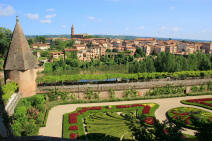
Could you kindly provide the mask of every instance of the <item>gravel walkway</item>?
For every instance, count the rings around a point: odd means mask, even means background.
[[[40,128],[39,133],[39,135],[43,136],[62,137],[62,123],[63,115],[66,113],[73,112],[78,107],[100,106],[107,105],[115,105],[126,104],[145,103],[156,103],[160,105],[160,107],[156,110],[155,115],[158,120],[162,121],[166,119],[166,115],[165,115],[168,110],[172,108],[184,106],[185,107],[195,107],[197,106],[185,105],[180,103],[181,100],[191,99],[206,98],[212,98],[212,95],[208,95],[204,96],[191,96],[185,97],[169,98],[161,99],[141,100],[130,101],[112,102],[99,103],[81,104],[76,104],[60,105],[53,108],[49,111],[48,119],[47,120],[46,127],[44,127]],[[184,132],[192,135],[194,132],[191,130],[187,130]],[[197,108],[202,109],[210,112],[212,112],[212,110],[209,110],[199,107]]]

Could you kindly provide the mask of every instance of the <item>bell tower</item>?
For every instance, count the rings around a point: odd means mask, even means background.
[[[71,38],[74,34],[74,25],[72,25],[71,32]]]

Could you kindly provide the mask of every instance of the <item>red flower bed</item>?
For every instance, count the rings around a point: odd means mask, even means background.
[[[185,120],[186,124],[190,125],[192,123],[190,121],[191,117],[187,117],[189,118],[185,118],[187,119]]]
[[[130,108],[130,105],[117,105],[116,108],[119,109],[126,108]]]
[[[117,105],[116,108],[119,109],[125,108],[138,107],[143,107],[145,105],[139,104],[133,104],[131,105]]]
[[[148,117],[145,119],[145,123],[151,125],[155,124],[154,123],[154,118],[152,117]]]
[[[69,117],[69,122],[70,124],[77,123],[77,117]]]
[[[149,106],[145,106],[142,112],[144,114],[149,114],[150,112],[151,107]]]
[[[168,132],[166,128],[164,128],[163,131],[165,134],[168,134]]]
[[[102,110],[102,107],[98,106],[96,107],[85,107],[78,111],[81,115],[82,114],[87,111],[90,110]]]
[[[212,107],[212,104],[211,103],[207,103],[207,101],[212,101],[212,98],[205,98],[201,99],[197,99],[185,100],[188,102],[193,103],[197,103],[205,105]]]
[[[73,133],[70,134],[70,139],[75,140],[73,139],[77,139],[77,134]]]
[[[139,104],[132,104],[131,107],[143,107],[145,105]]]
[[[71,126],[70,125],[69,130],[78,130],[78,126],[74,125],[75,126]]]

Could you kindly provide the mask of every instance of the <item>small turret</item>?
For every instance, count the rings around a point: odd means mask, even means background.
[[[24,97],[30,96],[34,94],[35,94],[36,88],[36,81],[35,83],[36,75],[36,70],[37,66],[35,57],[33,56],[32,51],[29,46],[27,40],[21,27],[19,23],[19,18],[17,15],[16,20],[16,24],[13,33],[12,38],[7,56],[5,62],[4,66],[5,78],[5,82],[12,81],[16,81],[19,85],[19,89],[20,93],[22,93]]]

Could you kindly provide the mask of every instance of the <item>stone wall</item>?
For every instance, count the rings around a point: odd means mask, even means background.
[[[21,98],[21,94],[17,93],[14,93],[8,101],[7,105],[5,107],[5,111],[9,114],[7,115],[12,116],[14,114],[14,110],[16,106]]]

